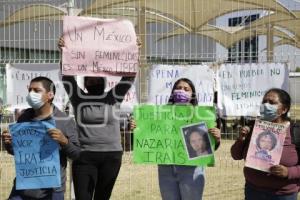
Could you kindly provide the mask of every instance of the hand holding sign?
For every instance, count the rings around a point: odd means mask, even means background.
[[[135,120],[132,118],[130,118],[129,121],[129,129],[130,131],[134,130],[137,126]]]
[[[220,129],[219,129],[215,127],[213,128],[208,129],[208,131],[215,139],[217,143],[219,143],[221,139],[221,134]]]
[[[61,52],[62,50],[62,48],[65,47],[65,44],[63,36],[62,35],[59,39],[58,43],[58,47]]]
[[[270,167],[270,173],[273,175],[284,178],[288,177],[288,168],[282,165],[277,165]]]
[[[136,44],[137,41],[133,24],[127,20],[101,19],[82,17],[66,16],[64,19],[64,42],[66,48],[62,48],[63,52],[62,61],[62,71],[64,75],[77,75],[77,74],[89,76],[105,76],[109,75],[134,76],[138,70],[138,47]]]
[[[61,130],[54,128],[50,129],[48,129],[48,132],[51,138],[56,141],[61,145],[63,145],[63,146],[68,144],[68,140],[61,131]]]
[[[12,141],[12,138],[8,130],[4,130],[2,133],[2,140],[3,140],[5,145],[11,145]]]
[[[250,128],[247,126],[245,126],[241,128],[239,134],[239,140],[241,140],[241,141],[245,139],[246,137],[250,132]]]

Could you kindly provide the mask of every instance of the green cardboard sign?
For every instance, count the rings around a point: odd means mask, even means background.
[[[173,164],[182,165],[199,166],[214,165],[215,160],[213,152],[215,145],[215,140],[208,132],[206,135],[209,139],[211,152],[206,155],[197,156],[195,157],[191,156],[189,151],[190,149],[189,141],[186,136],[186,132],[191,128],[196,127],[201,129],[206,127],[208,128],[212,128],[216,126],[216,119],[214,107],[200,106],[174,105],[161,105],[157,106],[149,105],[139,105],[134,108],[134,116],[137,126],[134,132],[134,142],[133,155],[135,163],[162,164]]]

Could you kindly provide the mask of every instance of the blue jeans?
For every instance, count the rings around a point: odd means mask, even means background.
[[[273,194],[269,192],[261,191],[259,191],[253,188],[251,185],[247,184],[245,186],[245,200],[297,200],[297,194],[299,193],[294,193],[286,195],[279,195]]]
[[[160,192],[163,200],[201,200],[202,198],[205,181],[203,172],[204,172],[202,167],[187,166],[169,165],[159,165],[158,168],[159,182]]]
[[[46,197],[41,199],[40,197],[39,200],[64,200],[64,192],[53,192],[51,196],[50,197]],[[35,200],[35,199],[24,197],[23,197],[20,195],[16,193],[17,194],[12,193],[9,198],[8,200]]]

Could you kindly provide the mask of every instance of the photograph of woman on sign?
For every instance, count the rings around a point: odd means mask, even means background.
[[[193,159],[212,154],[212,150],[209,138],[207,129],[205,123],[201,123],[199,124],[189,125],[182,128],[183,138],[184,136],[186,148],[189,159]]]
[[[272,132],[268,131],[265,131],[258,134],[256,141],[256,147],[257,149],[255,153],[255,156],[260,159],[267,161],[270,161],[272,158],[271,154],[270,156],[270,151],[272,151],[275,147],[277,143],[277,141],[276,137]]]

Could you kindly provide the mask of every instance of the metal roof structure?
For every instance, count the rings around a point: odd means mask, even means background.
[[[83,9],[74,9],[74,0],[69,0],[69,6],[66,8],[57,7],[49,4],[36,4],[28,5],[20,9],[13,12],[2,21],[0,21],[0,27],[8,26],[17,23],[39,20],[61,20],[63,16],[67,15],[90,16],[104,16],[117,17],[122,16],[130,19],[136,24],[138,33],[145,45],[145,24],[151,22],[163,22],[176,24],[176,28],[158,40],[160,40],[183,34],[192,34],[204,36],[211,38],[226,48],[243,39],[258,35],[266,35],[269,41],[267,49],[270,60],[272,60],[272,53],[275,46],[284,45],[292,45],[298,48],[300,47],[300,11],[292,11],[276,0],[266,0],[262,1],[252,0],[184,0],[166,0],[162,1],[152,0],[93,0],[90,5]],[[255,21],[244,26],[232,27],[218,27],[210,23],[222,15],[244,10],[264,10],[267,14]],[[274,42],[274,36],[279,37],[278,41]],[[142,49],[144,55],[146,55],[145,49]]]

